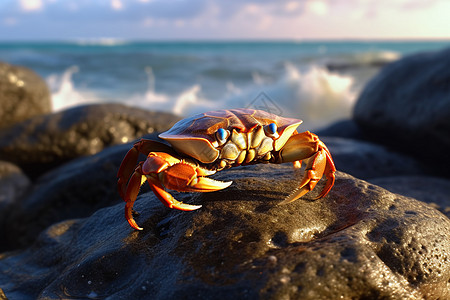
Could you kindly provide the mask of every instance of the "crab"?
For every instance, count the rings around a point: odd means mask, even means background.
[[[261,110],[245,109],[232,109],[207,112],[179,121],[169,130],[158,136],[171,145],[152,140],[142,139],[135,143],[125,156],[118,171],[118,188],[120,195],[126,203],[125,208],[125,217],[132,228],[142,230],[133,218],[133,205],[138,196],[141,185],[147,181],[157,198],[167,207],[187,211],[199,209],[202,205],[194,205],[177,201],[166,189],[182,192],[212,192],[227,188],[232,182],[223,182],[206,177],[218,171],[236,166],[263,163],[281,163],[292,162],[295,168],[300,168],[304,159],[306,163],[305,174],[298,186],[279,204],[286,204],[296,200],[312,190],[324,175],[327,179],[323,189],[316,199],[326,196],[334,184],[336,169],[330,153],[325,144],[314,134],[307,131],[299,134],[296,129],[303,122],[297,119],[285,118]],[[145,161],[137,162],[140,152],[147,157]]]

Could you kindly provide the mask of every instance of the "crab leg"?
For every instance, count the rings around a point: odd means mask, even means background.
[[[306,172],[298,188],[297,188],[286,198],[279,204],[286,204],[296,200],[312,190],[325,174],[327,181],[323,190],[319,195],[317,199],[325,196],[334,184],[335,178],[335,167],[329,151],[323,142],[319,140],[317,136],[307,131],[293,136],[288,140],[281,152],[281,158],[282,162],[299,161],[297,160],[307,159]]]
[[[138,159],[140,152],[146,156],[152,151],[158,151],[170,153],[174,152],[172,148],[162,143],[156,141],[145,139],[141,139],[134,144],[132,148],[128,151],[123,160],[120,166],[117,174],[118,180],[117,184],[119,193],[121,197],[125,202],[125,195],[128,181],[135,170]]]
[[[166,188],[183,192],[210,192],[219,190],[229,186],[232,182],[221,182],[206,177],[214,172],[186,163],[176,157],[163,152],[149,152],[146,162],[141,162],[132,174],[127,186],[124,199],[126,201],[125,212],[126,219],[132,227],[138,230],[143,230],[137,224],[133,218],[133,206],[139,192],[140,186],[147,180],[152,190],[159,200],[167,207],[185,211],[190,211],[199,209],[202,205],[192,205],[181,202],[177,200],[169,193],[164,189]]]

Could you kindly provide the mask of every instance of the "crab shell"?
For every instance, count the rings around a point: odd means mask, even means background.
[[[178,122],[169,130],[159,135],[159,137],[169,142],[178,152],[186,155],[206,164],[210,164],[221,158],[221,149],[225,146],[218,143],[216,133],[221,128],[225,129],[232,138],[237,137],[242,137],[246,140],[237,140],[236,142],[241,150],[248,149],[251,147],[251,137],[252,133],[272,123],[276,124],[277,132],[271,139],[270,151],[280,151],[302,121],[297,119],[285,118],[261,110],[245,109],[232,109],[228,110],[213,111],[196,115]]]

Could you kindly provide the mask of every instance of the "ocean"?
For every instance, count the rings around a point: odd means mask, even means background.
[[[32,69],[45,79],[51,91],[54,111],[59,111],[76,105],[94,103],[120,103],[152,110],[168,111],[181,116],[189,116],[196,113],[217,109],[243,107],[259,108],[287,117],[294,117],[304,120],[303,130],[311,130],[351,116],[353,106],[364,85],[386,64],[411,53],[438,50],[450,46],[450,41],[275,41],[159,42],[144,42],[101,39],[60,42],[0,42],[0,60],[11,64],[22,65]]]

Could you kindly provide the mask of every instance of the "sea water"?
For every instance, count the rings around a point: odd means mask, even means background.
[[[45,79],[51,91],[54,111],[59,111],[77,105],[93,103],[120,103],[152,110],[168,111],[181,116],[187,116],[208,110],[243,107],[263,109],[287,117],[299,118],[304,121],[304,129],[312,129],[323,126],[337,120],[350,117],[354,103],[364,86],[384,65],[411,53],[436,50],[450,46],[450,41],[404,41],[400,42],[362,41],[271,41],[166,42],[145,42],[113,40],[80,40],[63,42],[0,42],[0,60],[12,64],[22,65],[32,69]]]

